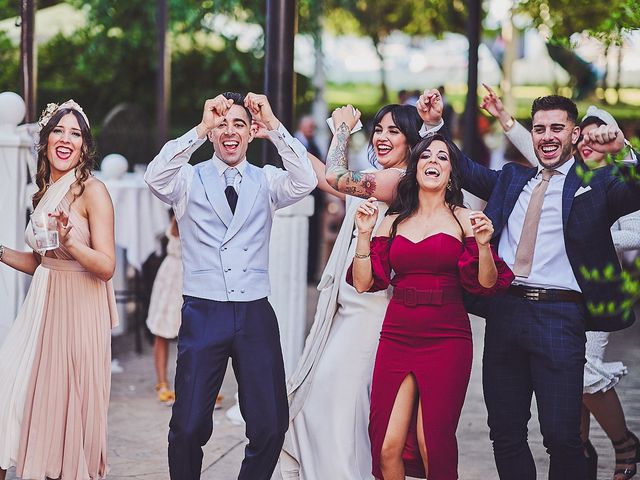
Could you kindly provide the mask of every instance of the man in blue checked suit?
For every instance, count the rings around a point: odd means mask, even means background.
[[[586,464],[580,437],[580,424],[585,356],[585,330],[615,331],[631,325],[634,320],[633,314],[625,319],[620,311],[605,311],[605,315],[595,316],[588,307],[613,302],[619,304],[624,298],[620,280],[604,283],[586,279],[581,273],[581,267],[602,270],[610,264],[619,275],[620,269],[610,232],[611,225],[620,217],[640,209],[640,185],[623,181],[608,167],[595,170],[589,183],[584,183],[576,171],[579,164],[572,151],[580,135],[575,104],[565,97],[549,96],[536,99],[532,106],[532,139],[539,165],[535,169],[507,163],[500,172],[487,169],[465,157],[462,166],[463,188],[488,202],[485,211],[495,226],[493,242],[498,246],[498,253],[517,275],[508,294],[481,300],[480,306],[487,319],[483,363],[483,386],[496,465],[501,480],[536,480],[536,467],[526,439],[532,396],[535,392],[544,444],[550,456],[549,480],[586,479]],[[622,132],[603,126],[590,133],[589,139],[594,150],[610,154],[624,147]],[[438,100],[423,98],[418,107],[439,109]]]
[[[169,427],[169,467],[172,480],[194,480],[200,478],[203,453],[201,448],[210,438],[213,428],[212,416],[215,402],[230,358],[238,383],[240,409],[246,422],[246,433],[249,440],[238,478],[242,480],[270,480],[278,458],[288,425],[288,409],[284,371],[277,320],[267,298],[270,292],[268,269],[269,241],[273,217],[276,210],[294,203],[309,194],[316,186],[317,180],[304,147],[290,135],[274,115],[266,96],[250,93],[245,97],[236,93],[225,93],[205,102],[202,121],[183,136],[166,144],[148,167],[144,178],[154,194],[173,207],[180,229],[184,275],[182,321],[178,339],[178,355],[176,371],[176,398]],[[255,136],[268,137],[277,148],[286,170],[268,166],[259,169],[246,161],[246,150]],[[194,151],[208,138],[214,145],[214,156],[207,161],[192,167],[188,162]]]

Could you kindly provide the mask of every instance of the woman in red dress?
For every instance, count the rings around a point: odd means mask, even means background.
[[[372,231],[378,214],[375,197],[360,206],[356,214],[358,233],[356,252],[348,279],[359,292],[382,290],[390,284],[394,286],[394,292],[383,323],[373,376],[369,433],[371,438],[374,477],[384,480],[404,479],[405,475],[432,480],[451,480],[457,478],[457,445],[455,434],[471,371],[472,343],[469,320],[462,301],[463,289],[474,294],[491,295],[507,289],[514,275],[489,246],[494,227],[482,212],[473,212],[462,207],[458,149],[440,134],[423,139],[413,150],[405,176],[398,185],[398,194],[372,241]]]

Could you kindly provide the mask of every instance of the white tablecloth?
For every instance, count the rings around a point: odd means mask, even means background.
[[[169,223],[168,206],[155,197],[144,182],[142,174],[138,173],[126,173],[122,178],[114,180],[105,178],[100,172],[95,172],[96,176],[106,185],[113,201],[115,213],[115,240],[117,246],[126,250],[126,258],[128,263],[139,271],[143,263],[158,247],[157,238],[163,235]]]

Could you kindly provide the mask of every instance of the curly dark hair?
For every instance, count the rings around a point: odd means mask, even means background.
[[[442,141],[447,146],[451,168],[449,183],[445,192],[445,202],[462,231],[464,237],[464,230],[454,212],[457,207],[463,207],[463,201],[461,167],[461,152],[451,141],[441,134],[437,133],[421,140],[412,150],[405,174],[398,184],[397,193],[394,200],[387,210],[386,215],[398,214],[392,225],[389,239],[391,240],[396,236],[398,226],[405,220],[413,215],[419,207],[419,192],[420,188],[417,179],[417,167],[421,154],[436,140]]]
[[[95,143],[89,127],[82,114],[74,109],[68,108],[64,108],[56,111],[40,132],[37,147],[37,169],[35,180],[38,190],[32,197],[32,202],[34,209],[44,195],[48,187],[50,180],[50,162],[47,156],[48,139],[50,134],[64,116],[70,113],[76,118],[80,127],[83,142],[80,154],[80,160],[78,164],[75,168],[75,175],[80,188],[79,193],[75,194],[73,201],[84,193],[84,182],[89,178],[94,167],[95,157]]]
[[[566,97],[557,95],[551,95],[543,97],[538,97],[533,101],[531,109],[531,117],[533,118],[536,112],[540,111],[559,110],[565,111],[569,120],[574,124],[577,124],[578,113],[576,104],[570,99]]]
[[[382,119],[387,113],[391,113],[392,118],[394,123],[404,135],[410,148],[413,148],[421,139],[419,132],[422,125],[422,121],[417,111],[416,107],[408,105],[390,104],[381,108],[374,117],[372,124],[374,127],[371,131],[369,139],[368,155],[370,163],[374,166],[376,158],[373,145],[373,138],[375,131],[375,126],[381,123]]]

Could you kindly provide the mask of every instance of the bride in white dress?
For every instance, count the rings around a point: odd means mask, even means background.
[[[372,464],[368,432],[371,379],[380,330],[388,301],[387,291],[359,294],[346,281],[346,272],[355,251],[355,211],[364,198],[374,196],[380,200],[389,201],[401,175],[411,147],[419,141],[422,122],[414,106],[387,105],[375,115],[369,146],[369,157],[383,168],[360,172],[347,170],[346,150],[350,132],[360,114],[349,105],[333,112],[334,125],[338,125],[328,154],[326,179],[324,168],[319,172],[319,186],[329,185],[347,195],[345,218],[318,287],[320,294],[313,324],[297,369],[288,380],[290,411],[290,424],[280,459],[282,478],[306,480],[349,480],[372,479]],[[379,202],[381,221],[387,208],[385,203]]]

